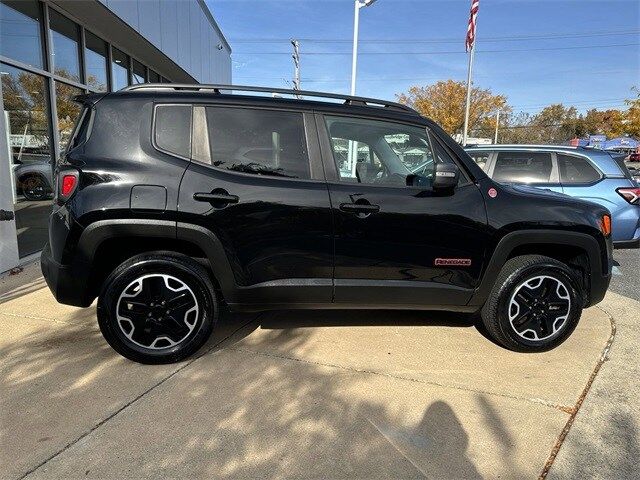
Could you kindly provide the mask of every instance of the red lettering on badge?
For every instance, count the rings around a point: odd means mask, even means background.
[[[434,262],[434,266],[471,266],[472,261],[468,258],[436,258]]]

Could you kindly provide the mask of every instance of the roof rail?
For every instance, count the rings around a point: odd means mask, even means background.
[[[240,91],[292,95],[298,97],[303,96],[344,100],[344,104],[350,105],[377,106],[418,114],[418,112],[409,106],[394,102],[370,98],[313,91],[287,89],[279,88],[246,86],[238,85],[212,84],[188,84],[166,83],[148,83],[143,84],[128,86],[119,91],[156,90],[164,90],[168,89],[192,91],[211,90],[218,95],[222,91]]]

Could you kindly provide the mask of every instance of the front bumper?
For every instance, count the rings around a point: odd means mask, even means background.
[[[636,249],[640,248],[640,238],[636,238],[638,239],[623,241],[617,241],[613,243],[614,248],[617,249]]]
[[[54,296],[59,303],[82,307],[87,307],[91,305],[93,298],[90,294],[88,278],[88,269],[83,269],[73,265],[63,265],[53,260],[50,247],[46,244],[41,254],[41,269],[46,282]]]

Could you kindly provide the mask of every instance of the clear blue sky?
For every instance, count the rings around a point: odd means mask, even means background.
[[[582,111],[590,108],[624,107],[623,99],[631,96],[630,87],[640,84],[640,0],[480,0],[474,73],[474,84],[505,95],[515,110],[535,112],[548,103],[573,104]],[[232,47],[233,83],[286,87],[293,74],[290,38],[299,38],[301,47],[302,89],[349,92],[353,27],[353,0],[206,0]],[[357,94],[392,99],[412,85],[424,85],[443,79],[466,80],[467,57],[463,50],[470,4],[470,0],[379,0],[373,5],[361,10]]]

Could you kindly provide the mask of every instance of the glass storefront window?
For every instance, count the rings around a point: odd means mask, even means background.
[[[132,60],[132,84],[141,84],[146,82],[145,66],[136,60]]]
[[[80,67],[79,44],[79,26],[53,9],[49,9],[49,14],[52,44],[51,61],[54,73],[63,77],[68,78],[77,82],[81,82]]]
[[[62,82],[56,81],[55,86],[56,97],[55,98],[56,107],[59,138],[59,151],[64,152],[72,133],[77,118],[81,110],[81,106],[72,98],[83,93],[81,89],[68,85]]]
[[[40,21],[42,17],[39,3],[35,0],[24,0],[14,1],[0,0],[0,54],[7,57],[38,68],[43,68],[42,39]]]
[[[148,74],[149,78],[148,79],[150,83],[159,83],[160,81],[160,77],[158,73],[150,69]]]
[[[128,74],[129,64],[129,60],[126,54],[114,47],[112,47],[112,90],[116,91],[127,86],[129,83]]]
[[[51,206],[51,195],[53,191],[50,134],[50,116],[48,104],[48,88],[44,77],[0,63],[3,103],[8,121],[9,137],[11,151],[13,183],[15,187],[15,202],[14,207],[18,237],[18,250],[21,258],[42,249],[47,240],[47,221]]]
[[[85,30],[85,37],[86,45],[85,52],[86,74],[87,75],[86,82],[91,89],[98,91],[107,91],[107,45],[102,39]]]

